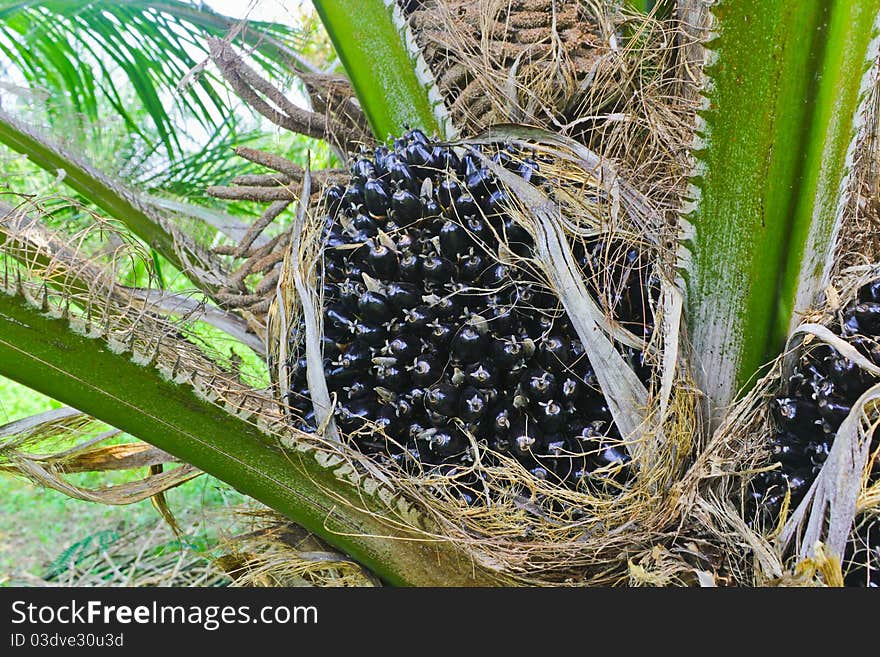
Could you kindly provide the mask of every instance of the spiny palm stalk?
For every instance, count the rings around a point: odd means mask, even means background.
[[[0,340],[0,362],[5,373],[133,436],[149,437],[151,443],[206,472],[235,471],[239,474],[226,481],[272,508],[293,517],[306,528],[319,534],[349,536],[343,549],[390,583],[428,583],[434,576],[435,559],[452,558],[446,576],[456,571],[463,556],[456,546],[441,541],[426,549],[416,538],[431,525],[411,506],[354,464],[331,458],[314,447],[296,446],[276,404],[265,394],[243,380],[233,361],[224,363],[215,352],[199,347],[186,323],[166,321],[154,313],[152,306],[130,296],[96,260],[86,261],[57,258],[39,238],[26,244],[18,233],[6,233]],[[147,480],[138,497],[128,490],[129,502],[154,494],[194,476],[190,465],[152,481]],[[396,536],[410,547],[391,551],[407,562],[387,569],[387,538]],[[113,225],[99,225],[92,231],[74,237],[79,245],[115,234]],[[483,570],[462,572],[461,584],[495,581],[491,574]],[[52,288],[28,280],[45,271],[51,272]],[[134,244],[115,253],[129,259],[142,258]],[[32,476],[41,472],[26,456],[20,470]],[[64,482],[48,473],[37,478],[54,481],[63,490]],[[339,515],[333,510],[340,504],[347,510]],[[3,453],[16,445],[3,443]],[[10,223],[3,221],[0,225],[7,232]]]
[[[327,316],[310,296],[320,252],[301,251],[313,175],[280,157],[246,152],[274,173],[241,181],[238,197],[272,202],[240,244],[216,251],[244,263],[232,274],[222,270],[215,300],[262,333],[261,317],[274,297],[281,326],[276,365],[288,376],[287,338],[305,339],[308,394],[316,415],[306,436],[291,429],[299,421],[276,407],[256,427],[168,389],[115,354],[87,375],[78,362],[56,364],[63,326],[20,301],[23,295],[46,305],[26,284],[41,275],[29,253],[7,251],[26,266],[12,267],[2,317],[8,318],[0,347],[0,371],[57,396],[237,485],[354,556],[391,583],[533,581],[690,581],[676,568],[690,569],[655,548],[680,549],[677,540],[691,532],[702,540],[725,521],[742,531],[742,518],[727,519],[730,491],[719,486],[701,498],[704,482],[718,477],[715,456],[736,445],[740,393],[765,361],[775,358],[802,314],[820,303],[834,267],[835,245],[849,211],[858,130],[868,110],[865,72],[876,70],[875,28],[880,4],[875,0],[800,3],[723,0],[704,12],[703,2],[664,3],[646,18],[617,2],[586,2],[558,10],[555,3],[514,2],[507,17],[499,5],[465,17],[460,31],[445,19],[458,3],[315,2],[378,142],[416,127],[449,139],[492,109],[495,119],[540,123],[569,138],[567,162],[591,171],[577,198],[601,198],[597,232],[649,243],[661,277],[661,296],[653,299],[662,366],[646,388],[626,363],[611,377],[609,363],[621,361],[607,286],[592,287],[572,306],[572,289],[587,290],[562,228],[572,193],[556,178],[541,191],[506,175],[502,167],[486,165],[525,210],[539,265],[547,272],[590,361],[603,376],[597,381],[611,405],[622,403],[610,390],[642,391],[611,411],[621,430],[637,476],[615,496],[573,497],[530,476],[494,490],[519,514],[505,525],[485,509],[457,516],[431,497],[444,482],[419,486],[338,443],[330,392],[351,397],[351,386],[336,386],[331,375],[356,357],[388,370],[384,343],[361,353],[331,333],[365,324],[398,275],[377,264],[388,250],[439,261],[454,232],[472,216],[462,211],[457,222],[423,225],[444,179],[406,191],[388,188],[392,212],[367,202],[366,183],[385,184],[358,170],[341,215],[352,225],[326,234],[335,248],[366,249],[366,263],[338,262],[344,280],[329,280],[331,296],[356,291],[354,316]],[[840,559],[855,513],[858,481],[843,454],[869,399],[865,394],[844,421],[815,488],[816,518],[831,508],[828,530],[801,504],[774,547],[766,536],[750,535],[736,545],[751,545],[765,575],[780,578],[788,543],[797,535],[826,541]],[[294,130],[313,128],[275,89],[218,44],[211,53],[227,80],[265,115]],[[207,362],[199,361],[195,382],[214,377],[201,393],[240,410],[244,393]],[[302,185],[294,228],[257,247],[256,239],[293,201],[290,184]],[[181,367],[167,352],[173,336],[151,343],[149,330],[137,353],[178,376]],[[564,526],[583,535],[557,545],[559,501],[583,505],[587,516]],[[426,235],[418,253],[405,253],[395,232],[408,211]],[[708,538],[703,556],[718,577],[751,583],[731,558],[716,560]],[[445,60],[430,43],[432,7],[449,40],[464,44]],[[132,413],[133,404],[105,393],[110,385],[127,387],[163,413]],[[62,282],[59,294],[90,327],[91,304]],[[688,43],[677,17],[709,16],[698,44]],[[707,399],[705,421],[694,429],[691,380]],[[499,36],[476,47],[466,32],[487,21]],[[389,515],[401,490],[422,512]],[[474,412],[469,402],[466,409],[428,408],[446,421]],[[609,530],[606,542],[586,556],[574,548]],[[554,546],[579,571],[568,574],[548,557]],[[627,232],[618,225],[622,212],[638,215],[640,230]],[[339,362],[322,363],[321,335],[338,351]],[[703,104],[697,113],[689,104],[698,98],[693,72],[700,72]],[[167,414],[175,430],[166,438],[156,421]],[[467,255],[456,252],[451,271],[460,276]],[[79,354],[89,350],[82,338],[66,337]],[[517,12],[540,19],[533,34]],[[677,263],[668,261],[674,239],[681,239]],[[722,466],[736,471],[743,455],[733,455]],[[382,415],[375,405],[365,412],[373,422]],[[334,259],[328,249],[323,260],[325,276]],[[119,381],[112,368],[120,367],[132,380]],[[479,565],[466,573],[458,567],[469,559]],[[294,393],[307,392],[294,372]],[[178,243],[169,236],[168,253],[180,252]],[[383,531],[405,540],[381,542]],[[506,35],[497,19],[512,18]],[[439,443],[422,440],[427,454]],[[235,198],[235,187],[215,191]],[[498,475],[491,461],[481,472]],[[695,460],[689,471],[676,459]],[[813,542],[797,554],[810,556]]]

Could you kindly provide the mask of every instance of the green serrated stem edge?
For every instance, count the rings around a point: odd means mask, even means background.
[[[715,37],[707,43],[711,57],[706,73],[708,80],[695,150],[699,163],[692,179],[693,202],[684,214],[683,271],[688,287],[689,322],[696,364],[696,375],[708,397],[715,424],[734,397],[782,347],[794,317],[796,291],[815,300],[820,275],[809,281],[804,277],[805,263],[828,263],[833,249],[832,230],[846,169],[844,156],[853,138],[861,81],[867,66],[873,24],[880,7],[878,0],[835,0],[821,3],[756,0],[723,0],[713,7]]]
[[[0,292],[0,375],[8,377],[154,445],[220,479],[293,520],[358,561],[389,584],[423,586],[472,586],[497,584],[501,580],[477,565],[469,554],[446,540],[431,540],[408,527],[379,495],[340,477],[340,464],[322,467],[314,452],[279,448],[257,426],[199,397],[189,386],[168,381],[157,369],[137,364],[127,355],[112,352],[104,342],[72,332],[65,320],[42,313],[18,296]]]

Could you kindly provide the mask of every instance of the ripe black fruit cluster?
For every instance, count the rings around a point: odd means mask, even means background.
[[[771,439],[774,460],[781,464],[780,468],[760,474],[753,481],[750,503],[750,516],[766,525],[778,519],[786,492],[790,491],[792,508],[799,504],[821,470],[840,426],[849,413],[855,401],[878,380],[829,345],[823,344],[809,348],[800,358],[794,373],[788,380],[785,395],[771,400],[771,410],[777,431]],[[855,299],[842,310],[841,321],[830,327],[876,365],[880,363],[880,280],[860,287]],[[863,527],[865,535],[857,538],[869,542],[876,551],[880,541],[880,530]],[[880,574],[875,569],[872,578],[860,579],[880,586]],[[871,451],[876,450],[878,437],[875,433]],[[880,467],[874,466],[874,478],[880,476]],[[860,578],[854,570],[851,574],[854,582]],[[873,533],[873,541],[868,541],[868,532]]]
[[[323,367],[329,390],[335,398],[335,423],[364,453],[395,461],[404,468],[437,467],[448,473],[472,463],[478,443],[519,460],[534,476],[574,485],[583,480],[606,484],[603,474],[612,471],[618,480],[627,478],[628,453],[615,441],[620,438],[583,346],[556,297],[528,267],[498,256],[500,252],[533,257],[533,237],[508,213],[508,195],[481,159],[480,153],[532,183],[543,185],[541,157],[506,145],[457,150],[430,140],[414,129],[388,147],[362,152],[351,161],[349,185],[328,187],[321,202],[326,213],[322,266],[323,306]],[[626,251],[612,276],[617,283],[607,295],[620,321],[649,335],[652,328],[645,268],[638,267],[639,253]],[[313,431],[315,422],[305,375],[304,357],[292,366],[294,374],[288,401],[302,416],[300,428]],[[596,270],[612,243],[596,240],[576,245],[574,252],[584,270]],[[637,350],[623,352],[644,377],[650,374]]]

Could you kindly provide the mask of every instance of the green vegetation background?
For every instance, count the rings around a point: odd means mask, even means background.
[[[166,550],[189,550],[210,555],[221,534],[224,517],[220,512],[226,510],[226,519],[233,517],[228,507],[243,505],[246,499],[227,485],[205,474],[166,493],[169,506],[179,519],[187,535],[181,545],[149,500],[123,507],[102,505],[69,498],[60,492],[35,486],[17,477],[0,472],[0,584],[25,584],[37,582],[28,575],[44,579],[58,577],[56,570],[69,567],[65,560],[80,560],[86,557],[90,548],[101,547],[112,549],[115,543],[130,543],[132,547],[146,536]],[[59,403],[0,376],[0,424],[59,407]],[[125,473],[85,474],[77,476],[77,483],[86,486],[99,486],[128,480],[132,476]]]

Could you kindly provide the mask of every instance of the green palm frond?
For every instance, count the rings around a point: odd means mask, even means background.
[[[161,192],[188,199],[204,197],[204,189],[212,185],[224,184],[235,176],[260,171],[258,166],[243,159],[230,156],[235,146],[250,145],[264,137],[264,132],[260,129],[244,131],[235,130],[235,126],[225,124],[219,126],[203,143],[197,151],[185,153],[172,160],[164,162],[165,166],[149,169],[145,172],[141,167],[131,167],[134,182],[140,187],[152,193]]]
[[[371,476],[317,445],[305,446],[300,435],[290,429],[281,409],[259,381],[223,358],[217,343],[200,345],[197,336],[197,316],[169,321],[156,312],[152,294],[135,300],[128,289],[118,285],[113,269],[121,260],[146,258],[143,249],[110,223],[89,230],[75,241],[82,246],[90,237],[112,242],[111,235],[128,243],[70,272],[67,267],[80,253],[51,253],[30,239],[34,222],[11,216],[0,224],[7,237],[0,249],[0,373],[33,388],[45,388],[54,397],[85,414],[142,440],[205,472],[215,474],[248,495],[278,510],[361,562],[389,583],[425,585],[478,585],[501,581],[488,567],[470,562],[468,554],[450,542],[431,543],[429,559],[424,559],[430,519]],[[26,468],[40,480],[49,483],[46,469],[22,452],[9,455],[17,469]],[[168,470],[157,485],[164,486],[169,479],[194,475],[193,469]],[[101,462],[109,453],[93,450],[88,454]],[[93,497],[91,491],[68,489],[68,494]],[[128,498],[135,492],[131,487],[114,489]],[[45,285],[45,271],[55,272],[51,285]],[[19,435],[29,427],[16,424],[12,435]],[[152,462],[165,457],[143,450]]]
[[[234,119],[222,81],[201,67],[207,56],[205,36],[227,37],[251,50],[254,62],[273,76],[288,77],[292,71],[307,70],[309,66],[299,54],[305,43],[301,29],[274,23],[235,20],[216,13],[206,7],[181,0],[148,1],[144,0],[95,0],[85,3],[77,0],[19,1],[0,0],[0,62],[6,58],[10,68],[18,71],[31,90],[41,91],[47,96],[46,110],[57,115],[72,112],[81,118],[82,126],[97,126],[102,101],[108,103],[130,130],[149,143],[158,142],[171,154],[182,151],[175,113],[196,119],[207,132],[213,133],[220,125]],[[118,84],[122,75],[138,99],[135,108],[125,94],[126,85]],[[136,110],[144,109],[152,126],[147,130]]]
[[[716,59],[705,70],[710,79],[696,154],[700,162],[693,175],[694,200],[685,230],[691,327],[699,374],[717,421],[739,389],[745,386],[761,366],[779,354],[788,335],[828,286],[845,180],[851,166],[846,157],[857,131],[863,75],[877,56],[871,44],[880,3],[876,0],[842,1],[823,3],[768,3],[757,0],[728,1],[713,8],[718,35],[710,44]]]

